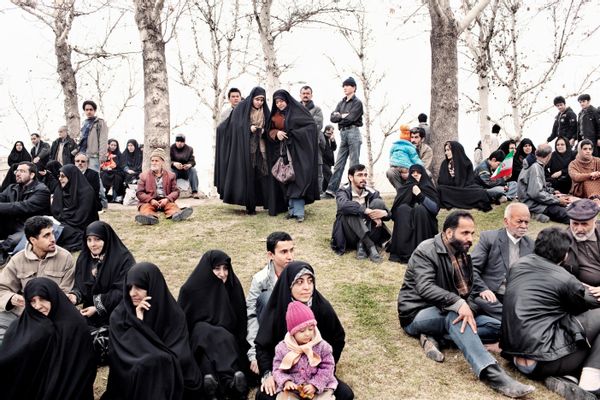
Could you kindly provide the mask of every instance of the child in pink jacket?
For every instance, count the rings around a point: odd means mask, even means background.
[[[293,301],[288,306],[286,317],[287,328],[288,332],[285,337],[275,348],[275,357],[273,363],[273,376],[277,385],[277,400],[307,399],[324,400],[335,400],[333,393],[338,383],[334,375],[335,364],[331,346],[321,338],[313,312],[309,307],[298,301]]]

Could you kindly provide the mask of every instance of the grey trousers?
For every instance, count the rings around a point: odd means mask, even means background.
[[[386,172],[386,176],[393,187],[397,190],[401,187],[402,187],[404,183],[401,178],[400,169],[396,167],[390,167]]]
[[[359,242],[361,242],[367,247],[375,246],[375,244],[368,234],[372,233],[364,216],[349,215],[342,217],[342,226],[346,240],[346,244],[347,248],[356,248]],[[374,199],[369,206],[369,208],[374,209],[380,209],[384,210],[386,209],[384,201],[381,199]]]
[[[0,346],[4,340],[4,336],[6,331],[11,324],[13,322],[17,320],[18,316],[12,312],[10,311],[1,311],[0,314]]]

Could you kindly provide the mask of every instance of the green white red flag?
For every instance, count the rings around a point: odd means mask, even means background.
[[[514,151],[511,151],[505,158],[502,163],[501,163],[493,174],[492,173],[491,179],[498,179],[512,176],[513,164],[513,159]]]

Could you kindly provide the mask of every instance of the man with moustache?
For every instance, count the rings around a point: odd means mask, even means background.
[[[579,280],[585,284],[591,286],[590,290],[594,294],[600,297],[600,225],[597,220],[597,215],[600,210],[600,208],[593,200],[587,199],[576,200],[568,209],[567,214],[570,219],[569,229],[567,231],[572,240],[564,267]]]
[[[473,216],[467,211],[453,211],[445,220],[442,231],[433,238],[422,242],[415,250],[410,258],[398,299],[398,309],[400,324],[408,335],[419,338],[428,358],[443,363],[444,355],[439,349],[436,339],[449,336],[463,354],[478,378],[482,380],[490,387],[509,397],[521,397],[535,390],[532,386],[522,384],[510,377],[487,351],[481,340],[493,342],[498,340],[501,322],[491,317],[476,314],[477,307],[472,301],[472,293],[474,277],[471,259],[467,252],[472,245],[475,226]]]
[[[89,160],[88,156],[84,153],[77,153],[74,160],[76,166],[82,173],[92,188],[95,194],[96,192],[98,196],[95,196],[95,202],[96,210],[100,212],[102,209],[102,199],[100,191],[100,177],[98,172],[92,169],[88,168]]]
[[[502,320],[502,302],[506,287],[506,278],[510,269],[520,257],[533,253],[534,243],[527,235],[530,218],[530,213],[526,205],[516,202],[508,205],[505,210],[504,217],[504,228],[481,232],[479,240],[471,254],[474,277],[473,287],[474,301],[480,308],[480,312],[498,320]]]

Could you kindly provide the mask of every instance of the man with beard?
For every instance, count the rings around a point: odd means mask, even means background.
[[[0,195],[0,218],[2,222],[0,225],[0,239],[3,239],[0,245],[0,265],[5,264],[9,252],[11,252],[19,242],[23,235],[25,221],[30,217],[36,215],[50,214],[50,193],[47,187],[36,179],[37,168],[32,162],[20,162],[15,171],[16,183],[8,186]]]
[[[405,332],[414,337],[420,337],[420,342],[428,357],[438,362],[443,362],[444,354],[440,351],[436,339],[449,336],[463,354],[478,378],[482,380],[490,387],[509,397],[521,397],[534,391],[533,387],[519,383],[508,375],[488,352],[484,346],[482,340],[493,342],[499,340],[500,322],[490,316],[476,316],[476,306],[472,301],[473,277],[473,268],[470,257],[467,253],[472,244],[475,231],[475,224],[472,215],[466,211],[453,211],[445,220],[442,231],[433,238],[423,241],[415,250],[410,258],[398,299],[398,308],[400,323]]]
[[[88,164],[89,160],[86,154],[82,153],[78,153],[75,157],[75,164],[77,168],[81,171],[92,188],[97,195],[95,198],[96,211],[102,211],[102,204],[100,192],[100,178],[99,173],[92,169],[88,168]]]
[[[357,248],[357,259],[364,259],[368,258],[375,263],[381,263],[383,260],[379,253],[377,246],[383,247],[383,244],[391,238],[391,234],[383,222],[390,219],[391,215],[378,191],[366,185],[368,174],[365,166],[361,164],[350,166],[348,173],[349,183],[337,191],[336,196],[337,211],[332,234],[331,247],[339,255],[344,254],[347,248]]]
[[[582,199],[573,203],[567,211],[570,221],[568,233],[572,240],[569,250],[567,259],[564,264],[565,268],[583,283],[592,286],[591,290],[600,297],[600,226],[597,220],[597,215],[600,210],[600,208],[593,200],[587,199]]]
[[[474,272],[473,292],[474,296],[474,301],[480,308],[482,313],[490,316],[498,320],[502,320],[502,302],[506,287],[506,278],[510,269],[521,257],[533,253],[534,244],[532,240],[526,236],[530,219],[529,209],[524,204],[515,202],[508,205],[505,210],[504,217],[504,228],[481,232],[479,240],[471,255]]]
[[[321,108],[315,105],[312,99],[313,95],[311,86],[306,85],[301,88],[300,92],[301,104],[306,107],[313,118],[317,126],[317,131],[319,147],[318,156],[318,183],[319,191],[321,191],[323,180],[323,159],[321,149],[325,147],[325,138],[322,132],[323,124],[323,114]]]

